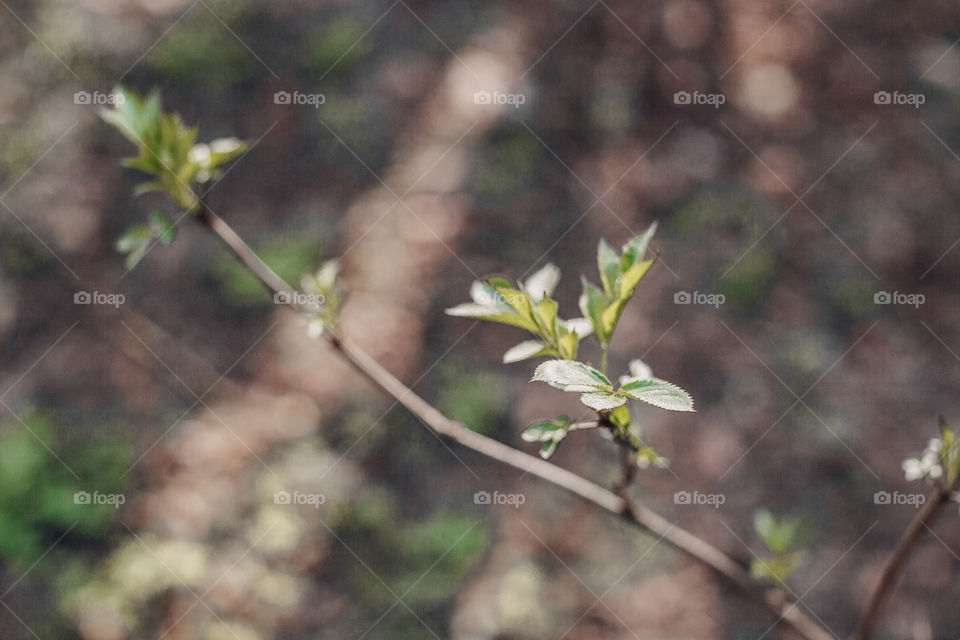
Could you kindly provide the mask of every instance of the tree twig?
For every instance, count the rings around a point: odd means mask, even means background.
[[[943,506],[949,502],[949,493],[945,491],[942,486],[938,486],[927,499],[923,507],[915,516],[908,526],[893,552],[889,556],[872,591],[859,626],[851,640],[869,640],[873,632],[883,600],[892,587],[897,576],[922,533],[930,524],[940,511]]]
[[[775,588],[764,590],[756,585],[745,568],[718,549],[627,496],[628,483],[623,483],[618,495],[572,472],[473,431],[458,421],[449,419],[396,378],[377,361],[337,331],[325,329],[323,335],[328,343],[360,372],[406,408],[434,432],[487,457],[535,476],[579,496],[606,511],[624,518],[700,562],[735,584],[768,610],[778,621],[782,621],[807,640],[834,640],[834,636],[811,618],[782,590]],[[294,290],[268,266],[257,255],[225,221],[207,208],[202,208],[195,219],[215,234],[266,287],[275,293],[289,293]],[[298,310],[305,311],[296,305],[290,305]]]

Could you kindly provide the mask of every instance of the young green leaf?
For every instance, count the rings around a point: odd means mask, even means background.
[[[543,442],[539,453],[543,459],[549,458],[555,451],[559,443],[567,434],[572,421],[568,416],[564,415],[552,420],[538,422],[530,425],[522,432],[521,437],[528,442]]]
[[[597,411],[607,411],[624,405],[627,400],[625,397],[611,393],[583,393],[580,397],[581,402],[588,407]]]
[[[664,381],[656,379],[641,380],[629,377],[619,389],[620,393],[666,410],[695,412],[692,397],[680,387]]]
[[[560,330],[560,337],[559,341],[560,351],[559,355],[565,359],[574,360],[576,356],[579,344],[580,338],[578,334],[570,331],[561,325]]]
[[[149,248],[152,241],[153,237],[150,227],[141,225],[129,229],[116,241],[116,250],[122,254],[126,254],[125,265],[128,270],[134,268],[143,257]]]
[[[118,87],[115,92],[122,100],[117,99],[115,108],[101,110],[100,115],[105,121],[118,129],[125,137],[136,145],[141,145],[146,139],[155,137],[161,113],[160,96],[159,91],[153,91],[147,97],[142,98],[134,92],[122,87]]]
[[[650,241],[657,229],[657,222],[653,222],[642,234],[634,237],[623,246],[621,258],[621,267],[624,272],[644,259]]]
[[[608,378],[599,371],[581,362],[562,360],[551,360],[543,363],[538,366],[531,381],[543,381],[565,391],[574,392],[604,392],[609,393],[613,392],[612,384]]]
[[[156,237],[163,246],[169,246],[175,238],[176,232],[176,226],[161,212],[157,211],[150,215],[150,226],[152,234]]]
[[[480,319],[518,327],[539,335],[539,329],[530,312],[524,315],[518,313],[516,309],[501,292],[508,287],[497,287],[494,282],[500,283],[491,278],[490,285],[476,280],[471,287],[470,294],[474,302],[461,304],[445,310],[446,314],[453,316]],[[516,292],[516,294],[526,299],[525,295]]]
[[[509,349],[503,356],[503,363],[508,364],[536,357],[550,355],[558,355],[551,350],[550,347],[540,340],[529,340],[520,343]]]
[[[607,299],[602,291],[590,283],[584,278],[582,278],[583,292],[579,299],[579,306],[582,313],[591,323],[593,330],[601,344],[606,344],[609,340],[610,335],[603,321],[603,315],[607,305]]]
[[[628,430],[630,426],[630,414],[629,409],[625,404],[615,409],[608,414],[608,420],[621,430]]]
[[[523,283],[521,283],[521,287],[535,303],[543,299],[551,296],[560,280],[560,269],[551,263],[549,263],[535,273]]]
[[[558,446],[559,442],[558,440],[550,440],[543,443],[539,451],[539,455],[545,460],[550,458],[556,450]]]
[[[525,428],[520,437],[525,441],[530,442],[540,442],[557,438],[558,434],[565,434],[573,422],[569,416],[563,415],[551,420],[543,421],[534,423]]]
[[[527,318],[533,321],[533,306],[530,299],[526,293],[520,290],[510,287],[494,286],[495,291],[500,297],[499,299],[511,308],[522,317]]]
[[[637,285],[641,279],[653,264],[653,260],[648,260],[632,265],[624,271],[618,281],[618,288],[616,294],[618,300],[625,302],[631,298]]]
[[[616,293],[615,284],[620,274],[620,258],[602,237],[598,243],[598,268],[600,273],[603,289],[608,300],[616,298]]]
[[[558,339],[557,332],[557,319],[558,303],[551,299],[544,297],[534,308],[534,318],[540,329],[540,334],[555,344]]]
[[[754,516],[754,528],[758,536],[769,549],[777,554],[787,553],[797,542],[802,526],[802,520],[798,518],[789,518],[777,519],[769,510],[761,509]]]

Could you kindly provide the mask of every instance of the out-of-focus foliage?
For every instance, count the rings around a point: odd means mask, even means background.
[[[754,531],[766,547],[767,551],[753,558],[750,569],[753,576],[757,579],[776,584],[783,584],[797,568],[801,567],[806,553],[800,548],[809,534],[807,525],[801,517],[787,517],[779,518],[766,509],[761,509],[754,515]]]
[[[371,491],[355,501],[340,514],[337,534],[350,542],[351,546],[371,567],[377,567],[377,577],[361,565],[351,565],[352,585],[374,609],[392,605],[396,597],[389,593],[404,594],[403,600],[412,606],[427,607],[438,605],[450,598],[465,575],[476,566],[480,554],[487,544],[488,536],[484,526],[474,518],[449,510],[437,511],[421,519],[407,519],[400,515],[391,498]],[[379,580],[384,581],[389,590]]]
[[[322,251],[322,241],[312,234],[294,233],[281,233],[254,246],[259,257],[287,282],[297,281],[301,275],[314,268]],[[245,308],[268,302],[271,298],[260,282],[231,254],[224,249],[212,254],[208,268],[211,275],[215,279],[226,302],[234,307]]]
[[[221,90],[235,85],[250,76],[257,69],[257,62],[249,53],[242,42],[227,29],[224,24],[236,33],[240,30],[246,14],[243,2],[233,3],[222,3],[216,9],[216,15],[204,10],[192,12],[179,24],[161,39],[147,57],[147,63],[168,80],[175,83],[198,83],[207,88]]]
[[[117,510],[114,505],[85,500],[82,495],[103,494],[117,494],[122,487],[120,479],[129,460],[129,446],[105,433],[93,439],[75,442],[77,438],[56,427],[51,414],[35,411],[22,417],[25,423],[11,422],[4,424],[0,433],[0,558],[22,571],[39,558],[46,549],[67,532],[74,539],[101,536],[117,517]],[[68,465],[60,460],[70,460]]]
[[[362,22],[350,17],[345,17],[321,24],[313,28],[304,39],[302,48],[305,62],[312,69],[324,74],[329,70],[336,74],[348,72],[353,66],[367,56],[371,50],[371,42],[362,38],[367,28]]]

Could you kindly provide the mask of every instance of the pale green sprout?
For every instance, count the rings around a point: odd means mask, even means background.
[[[754,515],[754,528],[757,535],[767,548],[767,552],[753,558],[750,568],[751,574],[754,578],[775,584],[782,584],[801,566],[806,555],[804,551],[798,548],[805,533],[803,520],[796,517],[778,518],[766,509],[761,509]]]
[[[305,274],[301,280],[301,287],[304,293],[317,298],[316,309],[307,312],[308,335],[313,338],[321,337],[325,329],[335,327],[340,309],[345,296],[338,277],[340,266],[336,259],[326,261],[315,274]]]

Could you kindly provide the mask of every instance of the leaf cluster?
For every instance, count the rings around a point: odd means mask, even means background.
[[[646,257],[651,239],[656,230],[655,222],[645,232],[630,239],[617,254],[602,238],[598,244],[597,261],[601,284],[598,288],[582,277],[583,291],[578,301],[582,317],[564,320],[558,314],[559,304],[551,297],[560,280],[560,269],[549,263],[526,280],[513,285],[505,279],[496,277],[474,282],[470,292],[472,301],[446,310],[449,315],[473,318],[518,327],[532,334],[534,338],[511,347],[502,357],[505,364],[540,357],[552,358],[538,366],[531,381],[542,381],[563,391],[579,393],[581,402],[599,414],[602,424],[610,430],[616,440],[634,453],[639,467],[664,466],[667,460],[640,442],[638,429],[632,426],[627,401],[633,399],[664,409],[676,411],[693,411],[693,400],[683,389],[654,376],[649,366],[638,360],[631,362],[629,371],[614,384],[606,373],[607,352],[616,327],[639,282],[654,262]],[[540,456],[549,457],[574,424],[567,415],[530,425],[521,435],[527,442],[541,442]],[[581,340],[592,335],[597,339],[603,355],[600,369],[576,359]]]
[[[590,335],[593,329],[589,321],[584,318],[562,319],[558,316],[558,302],[551,297],[560,279],[560,271],[554,264],[547,264],[528,279],[513,286],[507,280],[497,277],[491,278],[485,282],[475,281],[469,290],[473,302],[461,304],[446,310],[449,315],[479,319],[517,327],[532,333],[535,339],[522,342],[509,349],[502,357],[505,364],[537,357],[550,356],[572,360],[576,358],[580,340]]]
[[[154,190],[167,192],[178,207],[186,212],[195,212],[202,202],[197,193],[219,174],[220,167],[245,152],[248,147],[246,143],[236,138],[220,138],[207,143],[196,143],[198,129],[186,127],[177,114],[163,112],[159,92],[155,91],[144,97],[129,89],[121,87],[116,90],[117,99],[113,108],[101,110],[100,115],[104,121],[118,129],[137,148],[138,154],[123,160],[123,166],[139,170],[149,175],[151,179],[138,185],[135,191],[136,196]],[[170,222],[162,213],[156,212],[150,215],[149,223],[131,228],[117,241],[117,250],[127,255],[127,268],[132,268],[155,242],[169,245],[175,237],[176,222]]]

